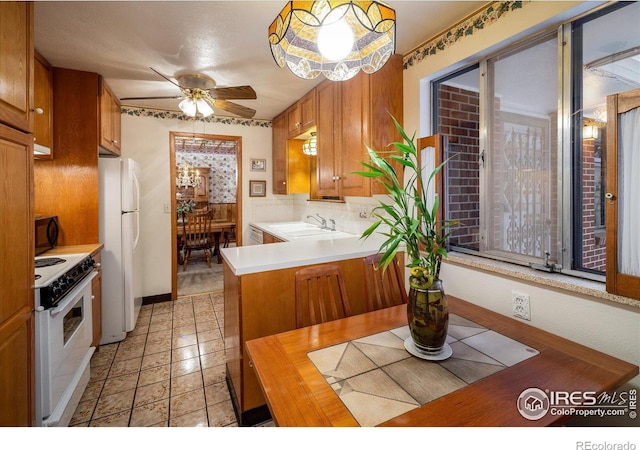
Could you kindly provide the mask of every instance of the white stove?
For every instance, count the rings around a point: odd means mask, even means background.
[[[92,281],[96,274],[93,258],[88,253],[35,257],[35,279],[36,393],[36,426],[67,426],[90,379],[90,359],[96,348],[91,346],[93,338],[92,325],[93,317],[92,304],[93,300]]]
[[[54,306],[85,277],[94,269],[94,262],[89,253],[81,253],[79,254],[72,254],[49,256],[40,256],[35,258],[35,270],[36,308],[41,307],[47,309]]]

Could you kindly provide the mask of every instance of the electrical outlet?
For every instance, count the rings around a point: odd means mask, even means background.
[[[513,291],[512,290],[513,312],[513,316],[527,320],[531,321],[530,308],[530,299],[529,295]]]
[[[369,213],[368,208],[364,207],[363,206],[360,210],[359,217],[365,219],[369,217]]]
[[[169,203],[165,203],[164,206],[164,213],[171,213],[171,204]]]

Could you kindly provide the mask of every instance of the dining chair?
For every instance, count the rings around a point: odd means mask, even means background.
[[[235,241],[236,237],[235,232],[235,225],[223,231],[223,240],[224,238],[223,248],[228,248],[229,244],[231,241]]]
[[[404,267],[398,254],[385,270],[378,268],[378,266],[382,253],[376,253],[364,258],[364,276],[367,312],[407,303],[407,295],[405,285]]]
[[[184,252],[183,271],[185,271],[189,261],[193,259],[191,255],[192,251],[202,251],[209,268],[211,266],[212,246],[213,244],[210,231],[211,227],[211,211],[205,211],[207,212],[189,213],[184,214],[185,219],[183,223],[183,248]]]
[[[304,268],[297,271],[295,275],[296,321],[296,327],[300,328],[346,317],[352,314],[341,267],[337,265],[319,265]]]

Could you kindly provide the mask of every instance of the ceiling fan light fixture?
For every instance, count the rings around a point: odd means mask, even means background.
[[[210,104],[203,98],[201,98],[196,101],[197,110],[201,113],[203,117],[207,117],[213,114],[214,111]]]
[[[186,115],[190,117],[195,117],[197,112],[197,107],[195,102],[194,102],[192,98],[185,98],[179,103],[179,107],[184,113]]]
[[[306,79],[313,79],[321,74],[332,81],[343,81],[352,78],[361,70],[369,74],[380,70],[395,52],[395,11],[380,1],[332,1],[322,0],[313,2],[301,1],[289,1],[269,27],[268,36],[273,58],[280,67],[288,67],[296,76]],[[336,36],[325,27],[343,27],[344,34],[337,40],[343,45],[342,54],[326,54],[324,38]],[[344,32],[348,28],[349,32]]]

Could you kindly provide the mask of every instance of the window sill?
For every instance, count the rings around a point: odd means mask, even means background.
[[[443,262],[485,271],[559,289],[572,293],[586,295],[599,299],[633,307],[640,308],[640,300],[612,294],[607,292],[603,283],[557,273],[547,273],[526,267],[493,260],[463,253],[450,252]]]

